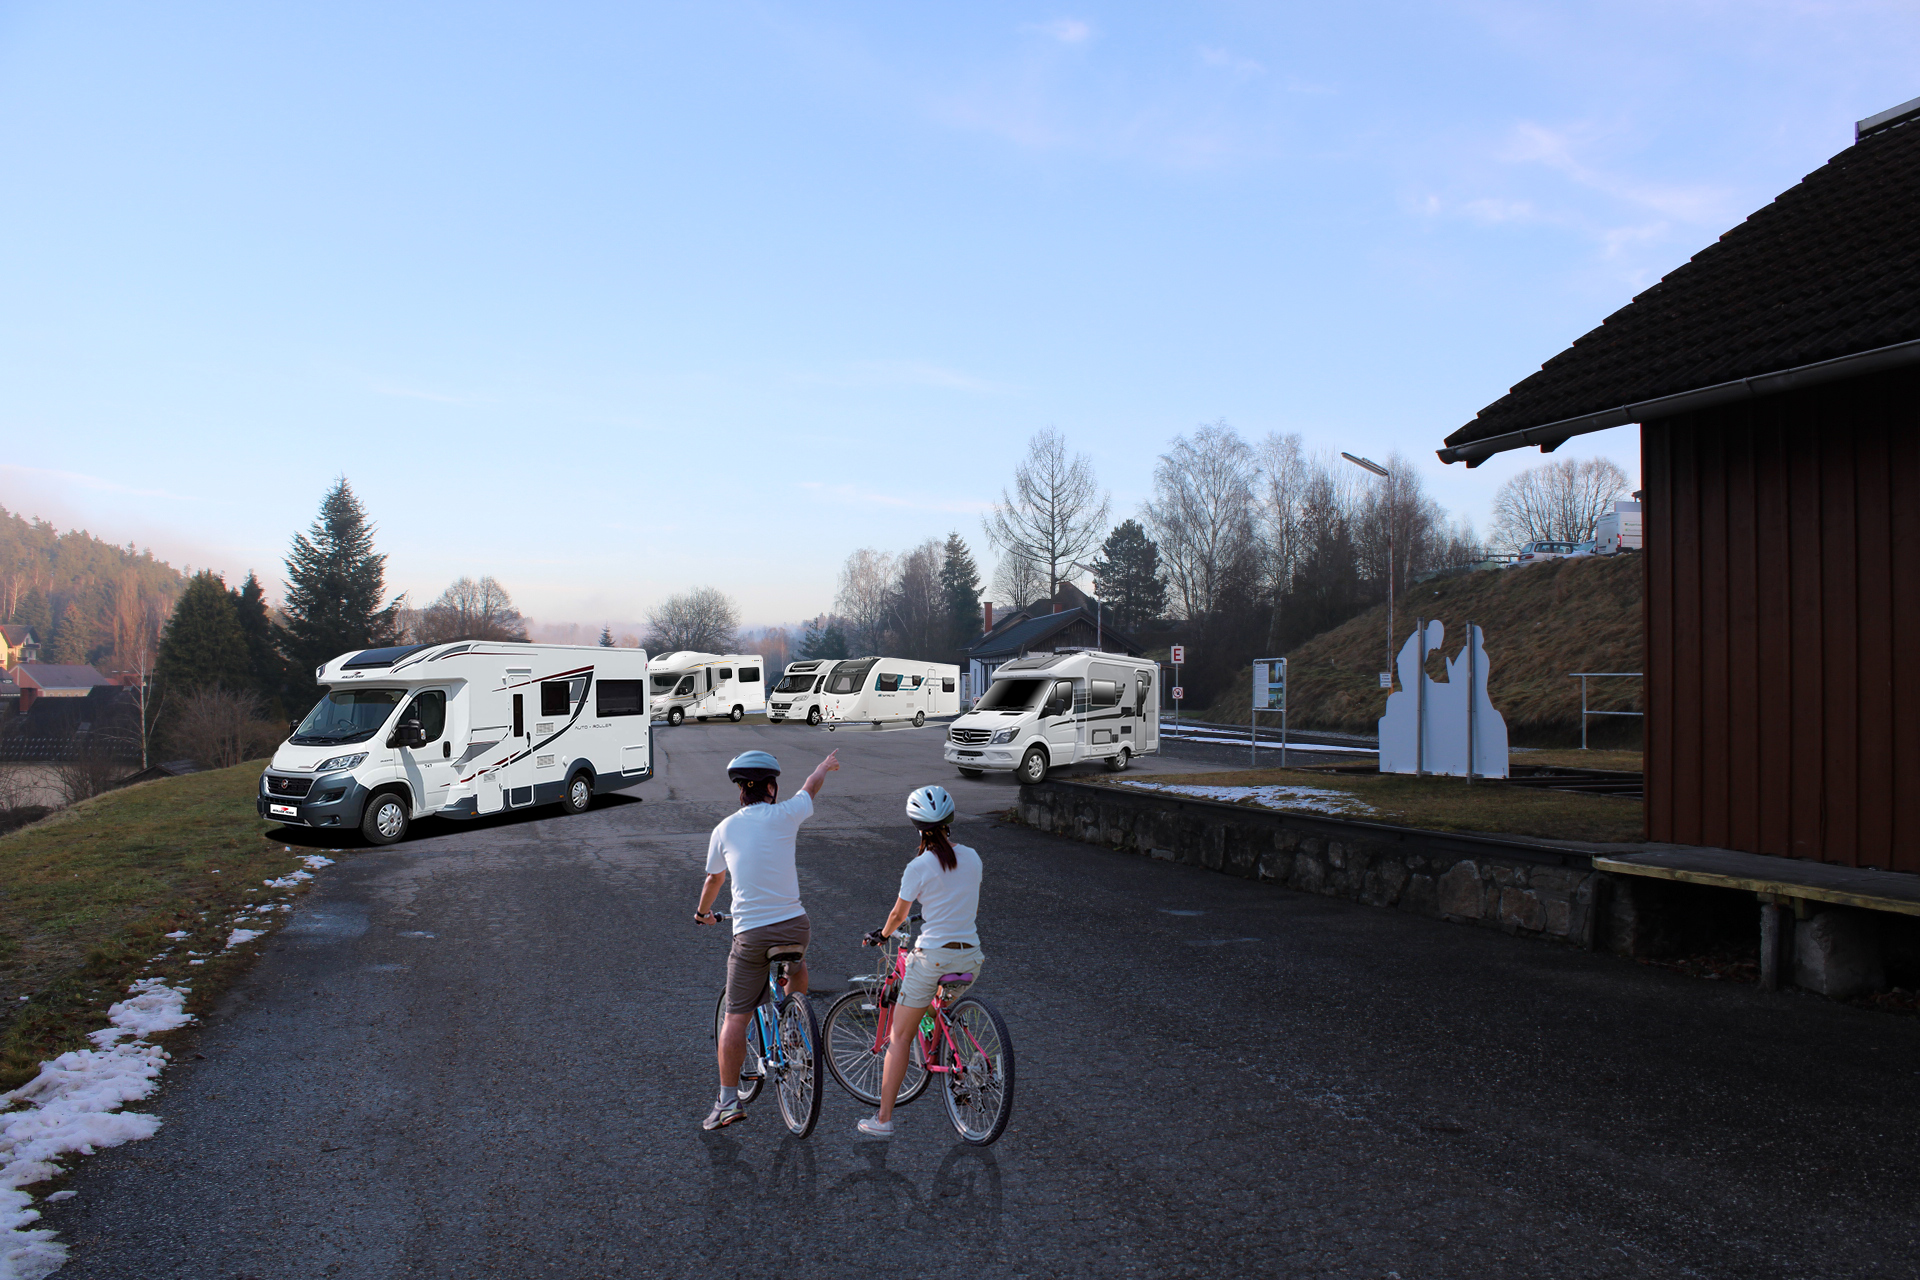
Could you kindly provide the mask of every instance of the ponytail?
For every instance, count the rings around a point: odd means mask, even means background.
[[[957,856],[949,836],[947,823],[934,824],[917,824],[920,832],[920,852],[932,852],[943,871],[953,871],[957,866]]]

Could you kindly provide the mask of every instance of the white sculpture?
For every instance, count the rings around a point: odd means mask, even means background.
[[[1388,696],[1385,715],[1378,722],[1380,772],[1468,776],[1470,740],[1472,775],[1499,779],[1508,776],[1508,738],[1503,716],[1493,707],[1488,694],[1489,665],[1480,628],[1468,623],[1468,642],[1459,655],[1446,663],[1447,680],[1437,682],[1424,671],[1423,657],[1440,647],[1446,631],[1441,621],[1428,621],[1405,642],[1396,659],[1400,689]]]

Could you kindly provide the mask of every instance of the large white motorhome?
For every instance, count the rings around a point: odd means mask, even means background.
[[[987,691],[949,727],[944,758],[970,778],[988,770],[1012,770],[1023,784],[1043,782],[1050,768],[1099,759],[1112,771],[1124,770],[1133,757],[1158,752],[1160,719],[1156,664],[1148,660],[1097,651],[1028,655],[997,667]]]
[[[649,664],[653,701],[651,715],[676,727],[689,715],[701,721],[723,717],[737,722],[747,714],[766,711],[763,661],[759,655],[722,655],[690,651],[679,651],[654,658]]]
[[[839,660],[832,659],[806,659],[789,663],[781,680],[769,694],[768,719],[770,723],[804,719],[811,725],[818,725],[822,719],[821,694],[829,674]]]
[[[646,655],[643,650],[492,642],[461,642],[358,650],[338,656],[315,672],[324,694],[275,753],[261,780],[257,812],[272,821],[327,829],[358,830],[370,843],[387,844],[402,838],[413,820],[432,815],[463,819],[557,801],[570,812],[584,811],[595,793],[629,788],[652,777]]]
[[[841,723],[866,723],[876,726],[890,722],[910,721],[917,726],[929,718],[955,715],[959,709],[958,678],[960,669],[955,665],[885,657],[869,657],[838,661],[828,673],[817,704],[822,720],[832,727]]]

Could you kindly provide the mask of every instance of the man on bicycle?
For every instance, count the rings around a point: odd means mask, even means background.
[[[694,922],[706,926],[717,922],[710,908],[731,874],[734,938],[729,952],[726,1014],[718,1042],[719,1096],[702,1127],[711,1131],[745,1118],[737,1094],[746,1051],[746,1028],[768,984],[769,951],[805,950],[810,936],[809,920],[799,898],[795,852],[798,828],[813,813],[813,800],[822,788],[827,773],[839,770],[836,751],[821,761],[793,798],[778,801],[780,765],[772,754],[756,750],[743,753],[728,764],[728,777],[739,786],[741,808],[718,824],[710,836],[705,878]],[[788,993],[801,995],[808,990],[807,970],[803,961],[788,968]]]

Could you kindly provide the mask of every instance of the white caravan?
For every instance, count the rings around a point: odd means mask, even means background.
[[[811,725],[818,725],[822,718],[821,695],[828,676],[838,659],[808,659],[789,663],[781,680],[769,694],[768,717],[770,723],[804,719]]]
[[[716,717],[739,721],[747,714],[766,711],[762,658],[757,655],[720,655],[690,651],[680,651],[654,658],[648,665],[652,684],[652,716],[676,727],[689,715],[703,722]]]
[[[876,726],[889,722],[911,721],[916,727],[929,718],[956,715],[959,709],[958,666],[886,657],[870,657],[838,661],[827,676],[817,704],[823,721],[831,727],[840,723],[866,723]]]
[[[329,661],[315,673],[324,694],[275,753],[261,780],[257,810],[263,818],[292,825],[358,831],[373,844],[387,844],[402,838],[413,820],[432,815],[462,819],[558,801],[569,812],[584,811],[595,793],[629,788],[652,777],[646,653],[635,649],[482,642],[356,650]]]
[[[1642,550],[1642,504],[1638,501],[1616,500],[1613,511],[1601,517],[1596,526],[1595,555],[1610,555],[1627,550]]]
[[[1023,784],[1044,781],[1049,768],[1100,759],[1113,771],[1124,770],[1133,757],[1158,752],[1160,723],[1157,663],[1096,650],[1026,656],[1000,665],[983,695],[950,726],[944,755],[964,776],[974,777],[987,770],[1012,770]]]

